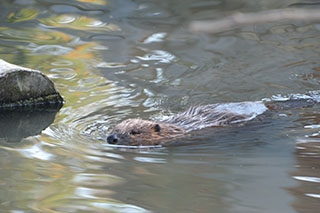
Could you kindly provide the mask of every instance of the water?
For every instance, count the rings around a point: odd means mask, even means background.
[[[163,148],[127,149],[116,149],[106,144],[102,138],[114,125],[127,118],[137,117],[153,119],[171,115],[187,108],[192,105],[247,101],[259,101],[265,98],[281,99],[289,94],[302,94],[319,89],[319,26],[317,22],[287,22],[259,24],[213,35],[189,32],[188,25],[192,20],[205,19],[218,19],[237,12],[250,12],[287,7],[318,8],[318,4],[299,4],[295,1],[173,1],[81,0],[75,1],[27,0],[1,1],[0,53],[2,58],[9,62],[42,71],[53,80],[66,101],[52,123],[52,115],[37,129],[46,128],[40,133],[30,128],[42,123],[37,120],[13,120],[26,127],[26,132],[20,133],[14,131],[7,117],[2,122],[2,136],[0,149],[1,157],[0,199],[2,212],[316,212],[319,208],[319,107],[291,109],[267,114],[258,119],[237,127],[213,128],[191,133],[191,137],[182,140],[174,146]]]

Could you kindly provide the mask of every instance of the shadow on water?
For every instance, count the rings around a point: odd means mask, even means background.
[[[35,136],[41,134],[41,132],[54,122],[55,117],[58,112],[60,107],[58,109],[36,110],[38,109],[32,110],[33,109],[27,110],[20,109],[14,110],[0,110],[0,137],[2,140],[2,142],[6,142],[13,143],[20,142],[24,138],[31,136]]]

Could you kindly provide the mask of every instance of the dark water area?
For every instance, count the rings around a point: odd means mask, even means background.
[[[174,146],[138,149],[115,148],[105,143],[105,135],[115,125],[125,119],[139,117],[146,119],[160,118],[183,110],[192,105],[247,101],[259,101],[267,98],[282,99],[291,94],[319,93],[320,72],[319,53],[319,21],[283,21],[246,26],[216,34],[195,33],[189,30],[190,23],[195,20],[220,19],[239,12],[243,13],[285,8],[319,8],[318,3],[287,0],[283,1],[215,0],[210,1],[182,0],[169,1],[89,0],[5,0],[0,2],[0,58],[15,64],[40,70],[53,80],[66,102],[54,118],[48,114],[47,123],[41,124],[38,114],[29,116],[37,119],[22,119],[20,115],[12,115],[13,126],[10,122],[11,115],[1,115],[0,164],[0,203],[2,212],[239,212],[317,212],[320,207],[320,135],[320,117],[319,106],[289,109],[269,113],[255,120],[236,127],[211,128],[191,133],[191,137],[179,140]],[[13,132],[14,125],[26,126],[26,132]],[[38,124],[41,131],[35,131],[30,127]]]

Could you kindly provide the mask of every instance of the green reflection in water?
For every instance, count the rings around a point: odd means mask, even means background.
[[[66,34],[62,32],[43,29],[31,28],[10,28],[2,27],[0,30],[1,30],[0,37],[1,40],[4,40],[16,42],[24,42],[31,43],[29,42],[35,43],[40,45],[43,44],[53,44],[70,42],[72,40],[72,36]]]
[[[11,12],[7,17],[7,21],[12,23],[26,21],[34,19],[38,16],[39,12],[35,9],[31,8],[24,8],[16,12]]]
[[[104,209],[119,209],[124,208],[141,209],[138,207],[121,203],[116,200],[111,198],[114,193],[111,188],[122,183],[126,180],[116,175],[112,175],[104,171],[103,167],[107,164],[117,164],[117,161],[104,157],[105,153],[90,145],[69,141],[68,145],[62,146],[54,144],[49,144],[41,141],[36,138],[30,138],[23,141],[23,143],[4,146],[0,150],[0,154],[7,156],[5,161],[1,161],[0,165],[3,171],[0,175],[1,179],[2,189],[0,195],[2,203],[2,210],[30,210],[38,212],[69,212],[77,210],[84,210],[95,212]],[[7,151],[10,151],[10,155],[7,155]]]
[[[4,171],[0,176],[2,187],[0,195],[3,210],[17,211],[52,212],[89,211],[93,212],[118,211],[125,209],[132,212],[145,212],[143,208],[125,203],[113,198],[114,187],[126,181],[116,174],[111,174],[104,169],[106,165],[118,163],[106,156],[105,150],[101,151],[95,147],[95,143],[89,144],[94,141],[81,136],[79,125],[86,126],[89,121],[77,123],[80,118],[95,111],[100,108],[106,106],[106,100],[117,87],[111,82],[100,76],[95,68],[97,64],[101,62],[100,55],[100,49],[107,49],[96,42],[82,40],[73,30],[106,32],[121,30],[117,25],[104,23],[96,19],[78,15],[59,15],[39,20],[43,24],[35,26],[33,22],[37,22],[38,11],[26,8],[10,13],[7,17],[8,27],[0,27],[0,56],[9,62],[39,70],[51,78],[66,101],[65,105],[58,114],[54,123],[39,135],[34,137],[30,137],[20,142],[8,145],[4,142],[1,146],[0,153],[3,155],[0,168]],[[107,4],[107,1],[91,0],[79,0],[79,2],[88,2],[96,4]],[[64,22],[72,19],[68,24]],[[25,25],[28,20],[30,25]],[[62,31],[68,28],[68,32]]]
[[[8,15],[6,21],[12,25],[8,27],[1,27],[0,38],[4,45],[0,47],[0,54],[3,53],[2,58],[10,62],[42,71],[54,81],[58,89],[66,101],[65,105],[57,116],[55,123],[64,122],[65,125],[70,125],[73,121],[106,105],[104,100],[110,96],[109,90],[115,86],[113,83],[102,77],[94,70],[96,65],[100,62],[100,49],[107,49],[96,42],[88,41],[84,41],[76,35],[76,32],[69,31],[64,33],[64,29],[73,30],[85,31],[89,33],[94,32],[106,32],[121,31],[120,27],[113,23],[107,23],[98,19],[82,15],[70,13],[45,16],[38,18],[39,10],[31,8],[20,8],[20,10],[15,10]],[[79,0],[79,2],[102,5],[106,5],[110,2],[102,0]],[[28,27],[28,25],[18,25],[23,21],[31,23],[35,21],[38,25],[35,27]]]
[[[68,14],[63,14],[65,15],[60,15],[42,19],[39,21],[45,25],[49,27],[59,27],[72,29],[77,30],[81,30],[100,31],[119,31],[121,30],[119,26],[115,24],[110,23],[106,23],[94,18],[90,18],[85,16],[74,15]]]
[[[85,42],[77,39],[72,36],[62,32],[49,30],[40,28],[14,29],[5,28],[1,32],[0,39],[12,42],[22,41],[30,44],[27,45],[17,45],[12,47],[0,46],[0,52],[5,53],[14,51],[11,48],[15,49],[13,54],[6,54],[2,56],[6,61],[39,70],[49,76],[55,83],[59,91],[66,101],[64,108],[57,118],[57,122],[63,120],[69,123],[83,115],[83,112],[91,112],[95,110],[96,106],[103,105],[103,101],[108,95],[108,91],[112,86],[108,80],[102,77],[93,69],[100,62],[99,55],[99,49],[104,48],[96,42]],[[18,56],[16,53],[17,49],[19,52]]]

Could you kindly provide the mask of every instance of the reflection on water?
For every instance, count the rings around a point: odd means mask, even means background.
[[[319,210],[319,202],[320,194],[319,187],[320,179],[319,170],[320,166],[319,162],[320,154],[320,140],[319,142],[320,134],[319,127],[320,119],[320,115],[318,111],[314,112],[304,112],[304,116],[300,120],[304,125],[305,131],[305,137],[299,138],[296,147],[295,154],[296,164],[294,169],[290,173],[295,180],[297,180],[298,184],[295,188],[289,188],[289,190],[296,198],[293,205],[298,212],[313,212]]]
[[[272,97],[283,97],[287,94],[302,94],[319,89],[319,27],[317,23],[295,22],[269,23],[246,27],[214,35],[188,32],[188,26],[191,21],[202,19],[218,19],[239,12],[249,12],[290,7],[307,7],[292,0],[280,1],[249,1],[245,0],[207,1],[186,0],[182,1],[77,0],[63,1],[41,0],[37,1],[5,0],[1,2],[0,57],[12,63],[43,71],[55,82],[66,103],[56,116],[54,123],[37,135],[28,137],[17,143],[9,143],[5,140],[0,140],[1,163],[0,194],[1,206],[4,211],[19,212],[220,212],[311,212],[317,209],[319,197],[317,156],[319,129],[318,106],[301,109],[290,109],[268,114],[260,119],[236,128],[218,128],[192,133],[192,137],[175,146],[163,148],[125,149],[108,146],[104,140],[107,131],[123,119],[134,117],[149,118],[160,118],[184,110],[191,105],[227,102],[254,101]],[[10,128],[12,135],[18,138],[18,129]],[[28,123],[21,122],[16,124],[31,132],[31,128],[24,128]],[[11,127],[2,121],[3,129]],[[32,125],[36,126],[39,122],[33,120]]]
[[[25,110],[13,112],[8,110],[0,111],[0,138],[8,142],[20,142],[24,138],[37,135],[41,133],[41,131],[48,127],[49,125],[53,123],[56,115],[59,109],[53,110],[55,109],[49,110],[36,110],[38,109],[29,110]]]
[[[320,155],[319,146],[320,145],[319,140],[314,141],[299,143],[296,150],[296,158],[297,162],[296,169],[291,172],[294,179],[298,181],[299,185],[296,187],[290,189],[290,192],[296,197],[295,201],[293,205],[297,211],[302,212],[313,212],[319,210],[319,201],[320,195],[319,186],[320,182],[319,167],[319,159]]]

